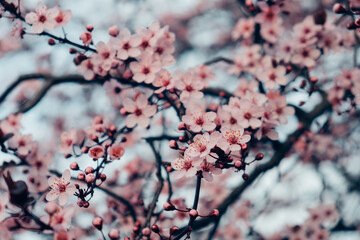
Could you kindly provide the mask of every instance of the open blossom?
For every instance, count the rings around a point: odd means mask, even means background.
[[[102,146],[96,145],[98,146],[94,146],[90,148],[88,153],[90,157],[94,159],[98,159],[104,156],[105,152],[104,148]]]
[[[78,73],[83,74],[83,75],[86,80],[93,80],[95,76],[94,69],[95,69],[95,65],[92,59],[89,58],[85,60],[81,62],[82,63],[78,66],[77,71]]]
[[[206,131],[211,131],[215,129],[216,125],[214,121],[217,116],[215,112],[205,112],[200,109],[196,107],[192,108],[188,108],[185,115],[182,117],[182,121],[188,126],[191,131],[196,132],[200,132],[202,129]]]
[[[61,144],[59,150],[60,152],[65,154],[69,154],[72,152],[73,146],[76,142],[77,139],[76,130],[77,129],[73,128],[68,132],[63,132],[60,137],[61,141]]]
[[[255,26],[255,22],[253,18],[247,18],[249,19],[247,19],[243,18],[239,19],[234,28],[232,31],[231,35],[234,41],[242,37],[246,39],[247,38],[251,37],[254,32]]]
[[[130,31],[126,28],[125,28],[120,31],[120,33],[119,38],[112,38],[111,37],[110,42],[114,47],[117,51],[117,57],[122,60],[126,60],[130,57],[134,57],[133,58],[140,56],[141,52],[139,48],[137,47],[140,45],[141,41],[140,37],[136,35],[131,35]]]
[[[255,129],[261,126],[261,122],[259,118],[261,117],[263,113],[263,109],[257,105],[253,104],[248,100],[245,99],[240,101],[242,104],[238,114],[237,115],[238,124],[244,128],[252,127],[250,128]]]
[[[263,73],[258,76],[259,80],[263,82],[267,88],[272,89],[274,89],[277,85],[281,85],[282,86],[286,85],[288,81],[286,75],[285,77],[286,71],[286,70],[284,66],[277,66],[276,68],[270,67],[264,70]]]
[[[291,62],[295,64],[299,64],[303,66],[310,67],[311,67],[315,66],[316,62],[316,60],[320,55],[321,54],[320,50],[317,49],[312,47],[305,47],[297,49],[295,55],[292,57]]]
[[[226,128],[222,128],[221,130],[222,138],[220,138],[217,144],[222,150],[226,152],[227,150],[234,151],[238,151],[241,149],[240,144],[242,144],[246,143],[250,141],[251,137],[250,135],[244,135],[244,130],[243,128],[233,129],[230,130]]]
[[[158,73],[153,83],[152,84],[156,87],[161,87],[153,92],[158,93],[160,93],[164,91],[164,90],[168,90],[174,87],[174,81],[169,71],[165,70],[166,69],[161,69]]]
[[[32,144],[32,135],[21,135],[21,134],[17,132],[12,138],[10,138],[8,142],[9,148],[13,149],[17,149],[17,152],[19,156],[26,156],[31,150],[33,145]]]
[[[201,164],[201,160],[200,158],[192,157],[185,155],[184,157],[180,157],[176,159],[171,162],[171,167],[178,171],[174,174],[175,179],[178,179],[184,177],[190,177],[195,176],[198,170],[197,171],[197,167]]]
[[[182,91],[180,95],[180,101],[184,103],[187,103],[195,99],[201,99],[203,96],[203,92],[200,91],[204,88],[204,83],[199,79],[194,78],[190,73],[186,73],[184,74],[179,74],[174,77],[176,80],[175,79],[175,84],[176,88]]]
[[[149,105],[147,98],[144,94],[139,94],[134,101],[129,98],[126,98],[123,103],[125,110],[129,113],[130,113],[126,118],[126,126],[130,128],[134,127],[138,123],[141,127],[145,128],[149,125],[150,121],[150,117],[154,115],[156,113],[157,109],[156,105]]]
[[[56,25],[60,27],[63,27],[68,23],[72,16],[72,14],[71,10],[67,10],[63,11],[58,7],[55,7],[55,8],[58,12],[57,16],[55,18]]]
[[[125,152],[124,149],[120,143],[116,143],[118,144],[114,144],[107,149],[107,152],[110,157],[111,160],[120,159],[121,157],[124,153]]]
[[[194,142],[190,144],[188,148],[185,152],[185,154],[190,156],[193,157],[199,157],[203,158],[207,156],[210,152],[210,151],[216,144],[219,138],[220,137],[221,137],[220,133],[216,131],[216,132],[211,133],[211,135],[207,132],[205,132],[202,136],[201,134],[197,134],[194,138]],[[211,161],[209,162],[213,162],[215,161]]]
[[[115,51],[110,44],[105,44],[104,42],[100,42],[96,44],[96,47],[97,53],[93,55],[93,62],[97,64],[95,65],[100,65],[103,70],[105,71],[109,71],[111,67],[112,62],[114,61],[115,55]]]
[[[206,181],[211,182],[213,181],[213,174],[218,175],[222,173],[222,171],[220,168],[216,168],[214,163],[208,162],[207,160],[203,160],[203,162],[199,165],[198,169],[202,171],[202,175]],[[211,159],[213,157],[209,156],[208,157],[207,159]]]
[[[153,59],[152,55],[149,53],[145,52],[140,58],[140,62],[131,62],[130,64],[130,68],[134,75],[133,78],[136,82],[140,82],[151,83],[155,80],[155,74],[160,71],[161,67],[162,67],[160,62]]]
[[[84,45],[88,45],[92,43],[92,34],[90,32],[86,31],[85,31],[81,33],[80,36],[80,40],[82,40]]]
[[[35,33],[40,33],[44,31],[45,30],[50,30],[56,27],[57,22],[55,20],[58,14],[59,10],[55,8],[49,9],[42,3],[39,3],[39,4],[34,12],[29,13],[25,16],[25,20],[27,23],[32,25],[32,31]]]
[[[22,114],[10,114],[6,119],[0,122],[0,128],[3,134],[12,133],[16,131],[22,127],[20,120],[21,121]]]
[[[48,184],[49,184],[51,188],[50,192],[47,193],[46,198],[47,201],[53,201],[59,198],[59,204],[61,205],[65,205],[68,199],[68,195],[73,195],[76,191],[76,187],[72,184],[70,184],[70,180],[71,176],[70,174],[70,170],[66,169],[62,175],[62,177],[57,177],[53,176],[48,179]]]

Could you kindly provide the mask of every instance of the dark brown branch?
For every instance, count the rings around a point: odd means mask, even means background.
[[[210,65],[220,62],[224,62],[230,64],[234,64],[234,61],[230,59],[223,57],[218,57],[216,58],[215,58],[211,60],[205,62],[204,65]]]

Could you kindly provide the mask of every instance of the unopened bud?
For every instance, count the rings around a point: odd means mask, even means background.
[[[91,32],[92,30],[93,32],[94,27],[93,26],[88,24],[86,27],[87,31]]]
[[[152,231],[156,233],[159,233],[160,230],[158,226],[156,225],[152,225],[151,228]]]
[[[169,143],[170,148],[174,149],[178,149],[178,145],[176,141],[174,140],[170,140]]]
[[[151,232],[152,231],[148,228],[145,228],[142,230],[142,234],[145,236],[150,236]]]
[[[114,229],[111,229],[108,235],[111,240],[119,240],[120,238],[120,234],[119,230],[112,228]]]
[[[187,128],[186,129],[186,124],[184,122],[180,122],[178,125],[178,130],[186,130]]]
[[[264,156],[263,153],[257,153],[255,157],[255,160],[260,161],[258,160],[262,160]]]
[[[338,14],[341,14],[346,13],[346,9],[339,3],[335,3],[337,4],[334,4],[333,9],[334,12]]]
[[[167,211],[172,211],[176,209],[174,205],[172,203],[168,202],[166,202],[163,206],[164,210]]]
[[[114,26],[111,26],[108,30],[109,35],[114,36],[112,37],[116,37],[119,33],[119,30],[117,26],[116,25],[112,25]]]
[[[220,214],[218,209],[213,209],[211,213],[208,215],[211,216],[219,217]]]
[[[55,45],[55,40],[53,38],[49,38],[51,39],[48,39],[48,44],[52,46],[53,45]]]
[[[95,171],[94,168],[90,167],[88,167],[85,169],[85,173],[88,174],[93,173]]]
[[[171,227],[169,233],[171,234],[169,235],[173,235],[180,229],[176,226],[172,226],[174,227]]]
[[[195,209],[191,209],[189,212],[190,217],[195,218],[198,216],[198,211]]]
[[[79,170],[79,166],[78,166],[77,162],[74,162],[70,164],[70,169],[75,170]]]
[[[100,217],[95,217],[93,221],[92,222],[93,226],[99,230],[101,231],[102,229],[103,223],[103,219]]]

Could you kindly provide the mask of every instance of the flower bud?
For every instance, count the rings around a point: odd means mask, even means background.
[[[190,217],[194,218],[198,217],[198,211],[195,209],[191,209],[189,212]]]
[[[107,178],[105,174],[100,174],[100,178],[103,183],[106,179]]]
[[[264,155],[261,153],[257,153],[255,157],[255,161],[256,159],[258,161],[263,159]]]
[[[120,232],[116,229],[112,228],[114,229],[111,229],[108,235],[111,240],[119,240],[120,238]]]
[[[85,178],[85,180],[87,183],[91,183],[95,181],[95,175],[92,173],[88,174],[87,174]]]
[[[79,170],[79,166],[78,166],[77,162],[74,162],[70,164],[70,169],[75,170]]]
[[[164,210],[167,211],[172,211],[176,209],[174,205],[172,203],[168,202],[166,202],[163,206]]]
[[[119,33],[119,30],[117,26],[116,25],[112,25],[114,26],[111,26],[108,30],[109,35],[114,36],[112,37],[116,37]]]
[[[144,228],[142,231],[142,234],[145,236],[150,236],[151,232],[150,228],[146,227],[148,228]]]
[[[249,177],[248,174],[244,173],[242,176],[242,177],[244,180],[248,180]]]
[[[51,39],[48,39],[48,43],[50,46],[55,45],[55,40],[53,38],[49,38]]]
[[[91,32],[92,30],[93,32],[94,27],[92,25],[88,24],[86,27],[87,31]]]
[[[85,178],[85,174],[81,172],[81,173],[78,174],[77,179],[80,180],[84,180]]]
[[[174,140],[170,140],[169,143],[170,148],[174,149],[178,149],[178,145],[176,141]]]
[[[85,173],[88,174],[93,173],[95,171],[94,168],[90,167],[88,167],[85,169]]]
[[[341,14],[346,13],[346,9],[339,3],[335,3],[337,4],[334,4],[333,9],[334,12],[338,14]]]
[[[100,217],[95,217],[92,222],[93,226],[99,230],[101,231],[102,229],[103,223],[103,219]]]
[[[169,233],[171,234],[169,235],[173,235],[180,229],[176,226],[172,226],[174,227],[171,227]]]
[[[178,130],[186,130],[187,128],[186,129],[186,124],[184,122],[180,122],[178,125]]]
[[[152,225],[151,228],[152,231],[156,233],[159,233],[160,231],[159,227],[156,225]]]
[[[236,163],[234,164],[236,168],[240,168],[242,166],[242,162],[238,160],[234,162]]]
[[[46,204],[45,211],[50,215],[51,215],[55,213],[58,209],[58,205],[54,202],[49,202]]]
[[[218,209],[213,209],[211,213],[210,212],[209,216],[219,217],[220,214]]]

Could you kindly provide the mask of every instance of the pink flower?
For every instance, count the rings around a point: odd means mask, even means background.
[[[88,45],[92,43],[92,36],[90,32],[86,31],[85,31],[83,32],[82,32],[80,36],[80,40],[82,40],[84,45]]]
[[[265,25],[262,26],[260,32],[262,37],[267,41],[271,43],[276,43],[284,30],[284,29],[281,25],[282,21],[278,21],[271,24]]]
[[[313,47],[305,47],[297,49],[295,55],[292,57],[291,62],[295,64],[297,64],[308,67],[314,67],[316,63],[315,60],[319,57],[321,53],[320,50],[317,49]]]
[[[190,145],[186,151],[185,150],[185,155],[188,155],[192,157],[198,157],[203,158],[210,154],[211,149],[215,146],[221,136],[219,132],[215,131],[211,135],[207,132],[202,135],[201,134],[197,134],[194,138],[194,142],[190,144]],[[214,161],[209,161],[211,162],[215,162],[215,158]]]
[[[70,154],[71,153],[73,149],[73,145],[76,143],[77,137],[75,128],[73,128],[68,132],[63,132],[60,137],[61,141],[61,145],[59,149],[59,152],[66,154]]]
[[[280,124],[277,122],[272,122],[268,121],[270,122],[264,122],[254,135],[259,141],[265,136],[274,141],[277,140],[278,140],[278,134],[274,129],[274,127],[278,126]]]
[[[20,120],[21,122],[22,114],[20,113],[18,114],[10,114],[6,119],[1,122],[0,123],[0,127],[3,134],[12,133],[20,129],[22,126]]]
[[[106,92],[112,103],[115,107],[119,107],[122,106],[122,98],[124,94],[123,89],[124,88],[117,80],[113,79],[109,80],[111,81],[106,81],[103,86]]]
[[[86,80],[93,80],[95,77],[94,68],[95,70],[95,65],[91,58],[89,58],[85,60],[81,62],[81,63],[77,68],[77,72],[83,75]]]
[[[15,133],[15,135],[11,138],[10,138],[8,142],[9,148],[14,149],[16,149],[18,155],[23,157],[25,156],[31,151],[32,147],[32,135],[25,135],[23,136],[19,134],[21,133]]]
[[[199,158],[193,158],[189,156],[185,155],[182,159],[182,157],[180,157],[172,161],[171,164],[172,168],[173,168],[178,171],[174,174],[175,179],[178,179],[184,177],[190,177],[195,176],[198,170],[197,171],[197,167],[201,164],[201,159]]]
[[[105,153],[105,151],[103,147],[98,145],[97,145],[95,146],[94,146],[90,148],[88,153],[90,157],[94,159],[98,159],[102,157],[104,157]]]
[[[140,82],[151,83],[155,80],[155,74],[160,71],[161,67],[161,63],[158,61],[154,61],[152,55],[146,52],[145,51],[141,57],[139,62],[131,62],[130,64],[130,68],[134,75],[133,78],[136,82]]]
[[[186,104],[187,103],[195,99],[200,99],[203,97],[203,93],[201,91],[204,87],[204,83],[199,79],[194,78],[194,76],[190,73],[187,73],[183,74],[177,74],[174,78],[176,88],[182,91],[180,95],[180,101]]]
[[[125,110],[129,113],[130,113],[126,118],[126,126],[130,128],[134,127],[138,123],[141,127],[146,128],[149,124],[150,120],[149,118],[155,114],[157,110],[157,109],[156,105],[149,105],[147,98],[144,94],[139,94],[134,101],[129,98],[126,98],[123,103]]]
[[[120,35],[119,38],[111,38],[110,42],[114,47],[117,51],[117,57],[122,60],[126,60],[130,57],[134,57],[133,58],[140,56],[141,52],[139,48],[138,49],[139,44],[140,46],[141,40],[138,36],[134,35],[132,36],[130,32],[127,28],[125,28],[120,31]]]
[[[58,12],[57,16],[55,18],[56,25],[60,27],[64,27],[68,23],[72,16],[72,14],[71,10],[62,11],[59,7],[55,7],[55,8]]]
[[[57,177],[50,177],[48,180],[48,184],[49,184],[51,188],[50,192],[47,193],[46,198],[47,201],[53,201],[58,198],[59,198],[59,204],[61,205],[65,205],[68,199],[68,195],[73,195],[76,191],[76,189],[74,185],[70,184],[70,180],[71,176],[70,174],[70,170],[66,169],[63,174],[61,178]]]
[[[199,167],[197,168],[202,171],[202,175],[206,181],[211,182],[213,181],[213,174],[218,175],[222,173],[222,171],[220,168],[216,168],[214,163],[208,162],[207,160],[203,160],[203,161]],[[207,159],[211,159],[213,157],[209,156],[208,155]],[[215,153],[214,155],[216,155]]]
[[[244,19],[246,18],[243,18],[239,19],[234,28],[232,31],[231,35],[233,40],[237,40],[242,37],[246,39],[251,37],[254,31],[255,23],[254,19],[252,18]]]
[[[34,33],[40,33],[44,31],[45,30],[50,30],[54,28],[55,28],[56,24],[55,18],[58,14],[59,10],[54,8],[52,9],[47,9],[47,8],[43,3],[39,3],[35,12],[28,13],[25,17],[25,21],[29,24],[32,25],[32,29]]]
[[[227,152],[228,150],[233,151],[238,151],[241,149],[240,144],[242,144],[246,143],[250,141],[251,137],[250,135],[244,135],[244,129],[242,128],[234,129],[230,130],[226,128],[222,128],[221,130],[222,136],[219,140],[217,144],[217,146],[221,148],[223,151]]]
[[[197,107],[192,107],[194,108],[188,108],[186,111],[186,115],[182,116],[182,121],[188,126],[190,130],[196,133],[196,132],[200,132],[202,129],[206,131],[211,131],[215,129],[216,125],[214,121],[217,116],[215,112],[205,112],[201,110],[201,109]]]
[[[271,24],[274,22],[281,20],[281,19],[279,16],[280,11],[280,7],[279,6],[275,4],[270,6],[265,2],[258,2],[257,4],[258,6],[261,10],[262,11],[255,16],[255,21],[262,24],[262,25]]]
[[[71,223],[73,217],[75,213],[75,209],[74,205],[70,205],[64,208],[63,207],[55,206],[48,206],[53,202],[48,202],[46,207],[49,209],[52,208],[55,208],[50,210],[53,211],[48,216],[44,216],[40,218],[45,222],[48,222],[49,225],[56,228],[57,229],[59,229],[59,227],[68,228]],[[52,203],[55,204],[57,203]]]
[[[120,143],[116,143],[118,144],[114,144],[107,149],[107,152],[110,157],[111,160],[120,159],[123,155],[125,151],[124,150],[124,149]]]
[[[283,86],[287,84],[288,80],[286,76],[285,77],[286,71],[286,70],[284,66],[277,66],[276,68],[270,67],[264,70],[262,74],[258,75],[259,80],[263,82],[267,88],[272,89],[273,89],[278,85],[276,84]]]
[[[164,90],[168,90],[174,87],[174,82],[172,77],[169,71],[165,70],[166,69],[161,69],[158,73],[153,84],[156,87],[161,87],[155,91],[153,92],[158,93],[160,93],[164,91]]]
[[[242,103],[241,107],[237,116],[237,119],[239,123],[239,125],[245,128],[252,127],[250,128],[255,129],[261,126],[261,122],[259,119],[262,115],[264,110],[260,107],[253,104],[248,100],[245,99],[240,102]]]
[[[109,71],[114,60],[115,56],[115,51],[110,44],[105,44],[104,42],[100,42],[96,44],[96,51],[98,52],[93,55],[92,56],[93,61],[96,65],[100,65],[103,70],[105,71]]]

